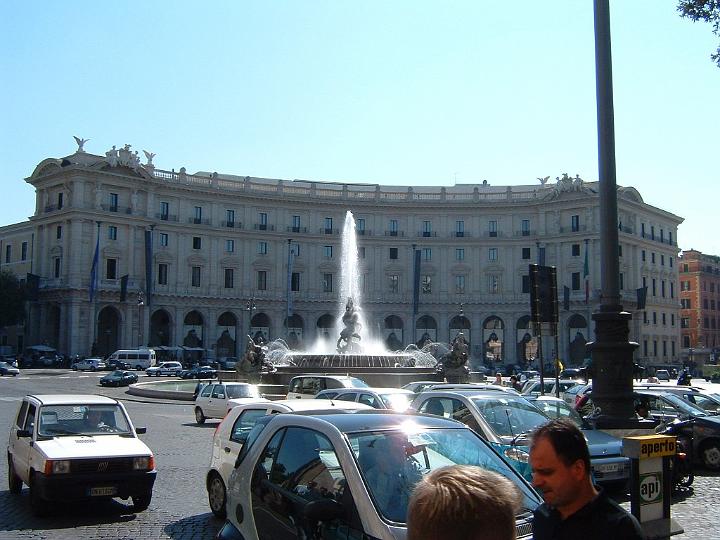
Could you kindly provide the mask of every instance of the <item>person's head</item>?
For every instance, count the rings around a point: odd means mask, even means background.
[[[584,499],[592,490],[590,457],[586,439],[578,427],[569,419],[561,418],[552,420],[538,428],[533,434],[530,449],[530,462],[533,474],[533,485],[541,491],[545,501],[559,510],[562,514],[564,509],[584,504]]]
[[[516,536],[516,515],[521,505],[522,497],[517,487],[508,479],[496,473],[477,467],[461,465],[438,468],[427,475],[416,485],[409,503],[407,525],[407,540],[514,540]]]
[[[648,418],[649,416],[649,410],[648,405],[646,402],[642,401],[636,405],[635,410],[638,416],[642,417],[643,418]]]
[[[102,413],[100,410],[94,409],[90,409],[87,414],[87,419],[90,424],[99,424],[102,418]]]

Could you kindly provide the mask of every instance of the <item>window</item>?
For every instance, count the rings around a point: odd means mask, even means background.
[[[655,264],[656,260],[655,253],[653,252],[651,252],[651,263],[654,264]]]
[[[675,327],[675,314],[673,313],[671,313],[671,326]]]
[[[461,261],[465,259],[464,254],[465,256],[465,252],[464,248],[456,248],[455,251],[455,258],[457,261]]]
[[[690,281],[681,281],[681,290],[683,291],[687,291],[691,290]]]
[[[323,286],[323,292],[328,293],[334,292],[333,291],[333,274],[331,273],[324,273],[323,276],[322,280]]]
[[[198,224],[202,223],[202,207],[200,206],[195,206],[194,209],[194,224]]]
[[[263,241],[259,241],[257,245],[257,253],[260,255],[267,255],[268,251],[268,247],[267,242]]]
[[[432,260],[432,249],[430,248],[423,248],[422,252],[423,256],[423,260],[428,261]]]
[[[398,248],[394,247],[390,247],[392,248],[389,248],[389,258],[393,260],[398,259]]]
[[[298,272],[293,272],[291,275],[291,290],[292,292],[296,292],[300,291],[300,273]]]
[[[668,258],[669,267],[672,268],[673,266],[673,258],[674,257],[670,256]],[[673,344],[674,346],[674,341]]]
[[[431,276],[427,275],[423,275],[421,279],[421,292],[424,294],[431,294],[432,290],[432,280]]]
[[[333,246],[329,245],[325,245],[324,247],[323,245],[323,255],[324,257],[329,259],[333,257]]]
[[[61,274],[61,258],[56,256],[53,260],[54,264],[54,278],[60,278]]]
[[[6,244],[5,263],[10,263],[11,261],[11,259],[12,245],[8,244],[7,246]]]
[[[655,238],[655,227],[653,226],[651,226],[651,239],[654,240]]]
[[[363,218],[358,218],[356,221],[356,230],[359,235],[364,235],[365,233],[365,219]]]
[[[580,289],[580,273],[578,272],[573,272],[571,275],[571,289],[575,291],[581,290]]]
[[[457,221],[456,222],[456,237],[463,237],[464,235],[464,221],[460,220],[459,220]]]
[[[455,278],[455,292],[459,294],[461,294],[465,293],[465,275],[456,275]]]
[[[529,260],[531,257],[531,248],[522,248],[522,259],[525,260]]]
[[[493,262],[497,261],[498,255],[498,249],[496,248],[489,248],[488,251],[488,260],[492,262]]]
[[[662,325],[666,325],[666,313],[663,312],[661,315],[662,323]]]
[[[673,236],[671,231],[669,231],[668,234],[668,242],[671,246],[673,243]],[[674,346],[674,343],[673,344]]]
[[[27,260],[28,243],[26,242],[22,242],[21,247],[21,261],[23,261]]]
[[[106,259],[106,279],[112,280],[117,279],[117,259]]]
[[[226,239],[225,244],[225,252],[229,253],[233,253],[234,251],[234,240],[232,239]]]
[[[681,308],[684,309],[691,309],[691,300],[686,298],[682,298],[684,299],[681,299]]]
[[[235,211],[233,210],[228,209],[227,211],[226,209],[226,226],[229,227],[234,227],[235,221]]]
[[[399,276],[396,274],[392,274],[388,276],[388,282],[389,292],[393,293],[397,293],[399,290]]]
[[[167,202],[160,202],[160,219],[163,220],[168,220],[169,218],[169,203]]]
[[[498,275],[492,274],[488,276],[488,292],[491,294],[498,294],[500,287],[500,276]]]
[[[642,262],[646,262],[646,252],[647,251],[643,250],[641,252],[641,258]]]
[[[258,213],[258,229],[261,230],[267,230],[268,226],[268,218],[267,213],[261,212],[262,213]]]
[[[580,244],[572,244],[571,247],[571,255],[574,257],[580,256]]]
[[[423,221],[423,237],[428,237],[432,236],[432,222],[430,221]]]
[[[225,270],[224,268],[224,287],[227,289],[232,289],[234,286],[234,269],[230,268],[226,268]]]
[[[685,317],[682,317],[681,320],[681,328],[689,328],[689,318]]]
[[[108,227],[108,236],[109,240],[117,240],[117,227],[112,225]]]
[[[168,273],[168,265],[165,263],[160,263],[158,266],[158,285],[167,285]]]
[[[292,242],[290,246],[290,250],[294,257],[299,257],[300,255],[300,244],[293,242]]]
[[[201,248],[201,238],[196,236],[192,238],[192,248],[196,250],[202,249]]]
[[[166,233],[160,233],[160,245],[163,247],[167,247],[168,245],[168,234]]]
[[[64,200],[64,195],[61,191],[60,193],[58,193],[57,201],[57,205],[58,209],[59,210],[63,208]]]
[[[579,215],[572,215],[571,218],[571,231],[574,232],[578,232],[580,229],[579,219]]]
[[[260,290],[267,290],[267,271],[258,271],[257,274],[257,289]]]
[[[326,217],[324,221],[325,225],[325,234],[332,234],[333,232],[333,218],[331,217]]]
[[[661,254],[660,258],[661,262],[660,261],[661,266],[664,266],[665,264],[665,258],[664,254]]]
[[[118,208],[118,194],[114,193],[110,193],[109,195],[110,211],[115,212],[117,212]]]
[[[398,220],[394,219],[390,219],[390,236],[397,236],[398,234]]]
[[[201,275],[201,267],[197,266],[193,266],[191,270],[191,285],[194,287],[200,287]]]
[[[661,297],[663,297],[664,298],[666,294],[666,286],[665,288],[666,283],[665,280],[661,280]]]
[[[300,232],[301,222],[300,216],[296,215],[295,215],[293,216],[292,217],[292,232]]]
[[[60,225],[59,224],[56,228],[56,239],[58,239],[58,240],[62,238],[62,226]]]
[[[495,220],[491,220],[488,222],[488,226],[489,236],[492,237],[497,237],[497,221]]]
[[[522,278],[522,293],[529,293],[530,291],[530,280],[529,275],[523,275]]]
[[[618,256],[621,257],[622,257],[623,253],[622,245],[618,245]]]
[[[365,259],[366,257],[366,250],[364,246],[360,246],[362,247],[358,247],[358,257],[361,259]]]
[[[522,236],[529,236],[530,232],[530,221],[526,219],[523,219],[521,223],[521,232]]]

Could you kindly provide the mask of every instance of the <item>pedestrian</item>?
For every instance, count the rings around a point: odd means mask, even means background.
[[[407,540],[514,540],[516,536],[516,516],[521,506],[522,496],[513,482],[498,473],[467,465],[454,465],[437,469],[426,475],[416,486],[409,502],[407,517]]]
[[[497,372],[493,384],[502,386],[503,385],[502,374],[499,372]]]
[[[533,540],[605,540],[609,538],[616,540],[645,540],[645,535],[637,519],[608,497],[604,491],[595,487],[592,482],[589,452],[586,440],[582,433],[570,419],[554,419],[541,426],[533,433],[530,449],[530,463],[532,468],[533,484],[542,494],[544,503],[534,511]]]
[[[523,385],[520,382],[517,376],[513,374],[510,378],[511,387],[519,392],[521,391]]]

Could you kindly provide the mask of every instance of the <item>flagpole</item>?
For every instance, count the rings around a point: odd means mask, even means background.
[[[92,307],[91,305],[93,334],[91,349],[91,355],[94,348],[97,353],[97,295],[95,289],[96,289],[97,275],[97,267],[99,264],[99,250],[100,228],[102,221],[96,221],[97,226],[96,247],[93,257],[93,262],[91,270],[91,281],[90,286]]]

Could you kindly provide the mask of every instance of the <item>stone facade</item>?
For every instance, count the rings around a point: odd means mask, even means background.
[[[21,238],[34,237],[29,261],[41,282],[39,300],[31,303],[23,342],[46,342],[69,354],[99,353],[146,344],[203,350],[210,356],[240,356],[248,333],[307,345],[323,334],[336,340],[335,322],[345,299],[338,299],[341,232],[346,211],[351,210],[356,218],[361,266],[362,306],[374,334],[397,347],[428,340],[450,342],[461,329],[468,341],[472,365],[483,361],[514,364],[535,355],[535,340],[529,327],[528,265],[540,261],[557,267],[560,314],[558,348],[565,365],[576,365],[585,357],[584,343],[594,336],[588,324],[599,303],[600,276],[599,207],[598,184],[567,176],[526,186],[458,185],[450,187],[407,187],[264,179],[212,173],[158,170],[149,162],[143,166],[128,146],[98,156],[81,151],[62,159],[44,159],[26,181],[36,188],[36,211],[28,222],[0,228],[0,238],[11,251],[9,263],[2,252],[3,269],[13,266]],[[635,188],[619,187],[618,202],[622,304],[628,312],[636,310],[636,288],[649,286],[645,315],[634,314],[630,338],[642,344],[636,357],[640,362],[671,361],[679,356],[680,331],[676,232],[682,218],[646,204]],[[418,314],[413,316],[414,248],[420,252]],[[96,242],[99,249],[98,280],[92,303],[88,296]],[[121,277],[128,275],[127,298],[121,303]],[[543,338],[546,358],[554,348],[553,338]],[[289,245],[297,254],[288,280]],[[564,285],[570,289],[568,310],[564,309]],[[292,315],[287,323],[289,285]],[[585,260],[589,295],[586,303]]]

